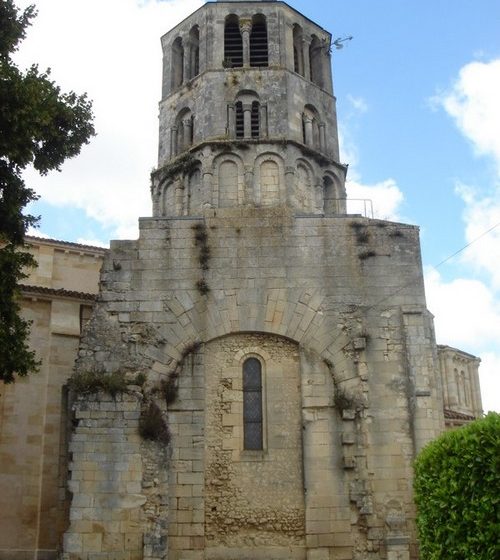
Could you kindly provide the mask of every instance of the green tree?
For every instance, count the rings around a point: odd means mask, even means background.
[[[422,560],[492,560],[500,557],[500,414],[490,413],[485,417],[459,429],[446,433],[425,447],[417,458],[415,466],[415,497],[418,511],[417,516]]]
[[[34,353],[28,347],[29,323],[20,316],[19,298],[19,280],[26,276],[23,271],[36,264],[26,249],[24,238],[29,226],[36,225],[39,218],[26,213],[26,206],[38,198],[34,191],[25,184],[22,175],[23,170],[31,164],[42,176],[52,170],[59,170],[61,165],[66,159],[77,155],[95,133],[92,121],[91,103],[86,96],[73,93],[62,93],[59,88],[50,78],[50,70],[41,72],[35,64],[24,72],[13,62],[12,56],[25,36],[27,28],[36,13],[34,5],[21,12],[11,0],[0,0],[0,379],[7,383],[14,381],[16,375],[23,376],[38,369],[39,364]]]

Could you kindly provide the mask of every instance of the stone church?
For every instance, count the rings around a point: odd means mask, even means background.
[[[49,512],[60,511],[51,543],[14,548],[0,529],[0,559],[52,559],[62,536],[64,560],[415,560],[418,556],[412,488],[412,464],[418,450],[446,428],[482,415],[476,357],[435,343],[432,314],[426,309],[418,227],[346,213],[346,166],[340,162],[330,56],[331,34],[282,1],[210,1],[162,37],[163,87],[159,118],[159,160],[151,182],[153,217],[140,218],[139,240],[113,241],[106,255],[83,247],[53,246],[53,252],[84,253],[90,265],[103,257],[97,300],[79,344],[75,371],[70,382],[71,415],[61,404],[51,433],[70,440],[63,461],[42,475],[67,482],[69,497],[62,488],[49,499],[38,495],[34,535],[45,535],[40,527]],[[51,391],[58,395],[72,373],[68,367]],[[72,303],[88,307],[84,300],[73,295]],[[26,300],[33,301],[34,289],[25,289]]]

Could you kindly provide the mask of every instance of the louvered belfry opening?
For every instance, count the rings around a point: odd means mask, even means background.
[[[236,138],[244,138],[244,121],[243,106],[241,101],[238,101],[235,105],[235,126],[236,130],[235,131]]]
[[[250,66],[255,67],[268,67],[268,45],[267,28],[265,18],[262,16],[255,16],[253,20],[251,33],[250,36]]]
[[[237,16],[231,15],[226,18],[224,37],[224,63],[225,67],[234,68],[243,67],[243,43]]]
[[[259,138],[260,134],[260,106],[258,101],[254,101],[252,104],[251,115],[251,138]]]

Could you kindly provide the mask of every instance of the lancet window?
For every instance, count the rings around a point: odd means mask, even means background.
[[[259,450],[263,449],[263,417],[262,394],[262,367],[260,361],[256,358],[247,358],[243,365],[243,417],[244,449],[249,450]]]

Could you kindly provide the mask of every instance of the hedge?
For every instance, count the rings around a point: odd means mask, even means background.
[[[464,427],[444,434],[423,449],[415,461],[415,498],[418,510],[417,519],[422,560],[500,560],[500,414],[490,412],[485,418],[475,421]]]

